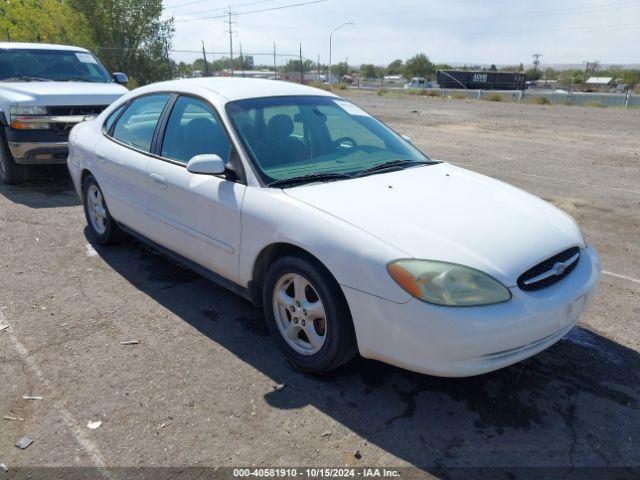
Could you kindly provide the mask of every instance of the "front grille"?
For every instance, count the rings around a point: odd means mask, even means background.
[[[57,115],[64,116],[79,115],[92,116],[96,116],[102,112],[108,105],[92,105],[88,106],[84,105],[79,105],[77,106],[52,106],[48,107],[48,114],[53,116]],[[76,123],[56,123],[51,126],[53,132],[62,137],[67,137],[71,129]]]
[[[572,264],[568,265],[564,263],[581,253],[579,247],[573,247],[545,260],[522,274],[518,279],[517,283],[520,289],[527,291],[537,291],[548,287],[557,283],[566,277],[574,270],[578,263],[580,258],[579,256]],[[559,264],[563,266],[560,272],[553,271]],[[532,283],[531,280],[540,276],[546,277]]]
[[[97,115],[103,111],[108,105],[92,105],[88,106],[82,105],[76,106],[52,106],[48,107],[49,115]]]

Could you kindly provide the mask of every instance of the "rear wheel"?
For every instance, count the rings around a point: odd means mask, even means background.
[[[271,332],[287,358],[294,366],[303,371],[318,373],[324,373],[332,370],[349,361],[357,352],[355,336],[349,309],[338,284],[325,269],[309,259],[296,256],[287,256],[277,260],[269,269],[264,285],[263,296],[264,313]]]
[[[0,179],[6,184],[13,185],[22,183],[26,180],[27,174],[27,168],[23,165],[17,164],[13,158],[9,149],[4,133],[0,131]]]
[[[102,191],[94,177],[89,174],[84,178],[82,186],[83,194],[83,202],[84,210],[88,225],[91,232],[100,244],[106,245],[116,243],[121,240],[122,234],[115,221],[111,216],[106,205]]]

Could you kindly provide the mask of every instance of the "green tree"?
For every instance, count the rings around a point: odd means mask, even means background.
[[[622,74],[621,77],[623,81],[628,87],[632,89],[636,85],[640,84],[640,70],[625,69]]]
[[[376,78],[379,76],[379,72],[377,68],[372,64],[363,64],[360,68],[360,76],[363,78]]]
[[[497,72],[498,70],[497,66],[494,64],[492,64],[489,69],[489,71]]]
[[[301,72],[301,64],[299,59],[293,59],[288,61],[283,68],[283,72]],[[303,60],[302,67],[304,72],[308,72],[315,68],[315,63],[309,60]],[[335,75],[335,70],[334,73]]]
[[[345,75],[347,75],[347,64],[344,62],[342,62],[331,66],[331,70],[332,76],[339,79],[343,77]]]
[[[87,19],[82,13],[74,9],[66,2],[62,0],[12,0],[0,2],[0,38],[14,41],[68,44],[92,48],[91,28]]]
[[[528,81],[534,81],[538,80],[542,78],[542,74],[539,70],[531,68],[532,69],[528,69],[525,73],[526,79]]]
[[[162,20],[162,0],[68,0],[69,4],[91,21],[89,29],[98,54],[109,71],[124,71],[140,85],[166,79],[174,75],[173,64],[170,60],[169,53],[174,32],[174,19]]]
[[[401,75],[404,67],[403,61],[400,59],[396,59],[387,66],[385,71],[386,75]]]
[[[424,53],[420,53],[406,61],[403,73],[405,78],[420,77],[428,78],[434,71],[434,66],[429,59]]]

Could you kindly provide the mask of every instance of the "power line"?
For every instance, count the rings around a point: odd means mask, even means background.
[[[554,10],[538,11],[512,12],[513,13],[484,16],[475,16],[447,18],[430,18],[430,21],[435,22],[455,23],[462,22],[472,22],[502,19],[511,19],[515,17],[528,17],[549,16],[578,13],[586,13],[617,8],[619,9],[640,6],[640,2],[636,1],[625,1],[621,2],[617,2],[591,5],[583,7],[574,7]],[[415,10],[407,11],[400,11],[397,10],[388,12],[377,12],[389,16],[423,13]]]
[[[313,0],[311,1],[292,4],[269,8],[250,11],[232,13],[233,16],[237,16],[278,10],[321,3],[328,1],[329,0]],[[179,20],[175,20],[176,23],[181,22],[199,21],[204,20],[209,20],[223,18],[227,18],[228,14],[223,15],[213,16]]]
[[[575,33],[588,32],[622,30],[629,29],[640,28],[640,23],[631,23],[633,24],[605,25],[589,27],[565,28],[559,28],[539,30],[523,30],[516,32],[506,32],[502,33],[498,32],[476,33],[454,35],[451,37],[467,37],[494,36],[498,37],[519,35],[524,34],[531,34],[555,32],[577,32]]]
[[[230,7],[224,7],[220,8],[202,10],[185,12],[181,12],[177,15],[192,15],[205,13],[209,13],[219,11],[226,11]],[[252,2],[235,5],[232,5],[231,8],[238,8],[255,5],[273,2],[277,0],[261,0]]]

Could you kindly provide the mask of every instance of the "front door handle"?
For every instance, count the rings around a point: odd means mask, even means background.
[[[162,187],[165,188],[167,187],[167,182],[164,176],[154,172],[153,171],[150,175],[151,179],[157,184]]]

